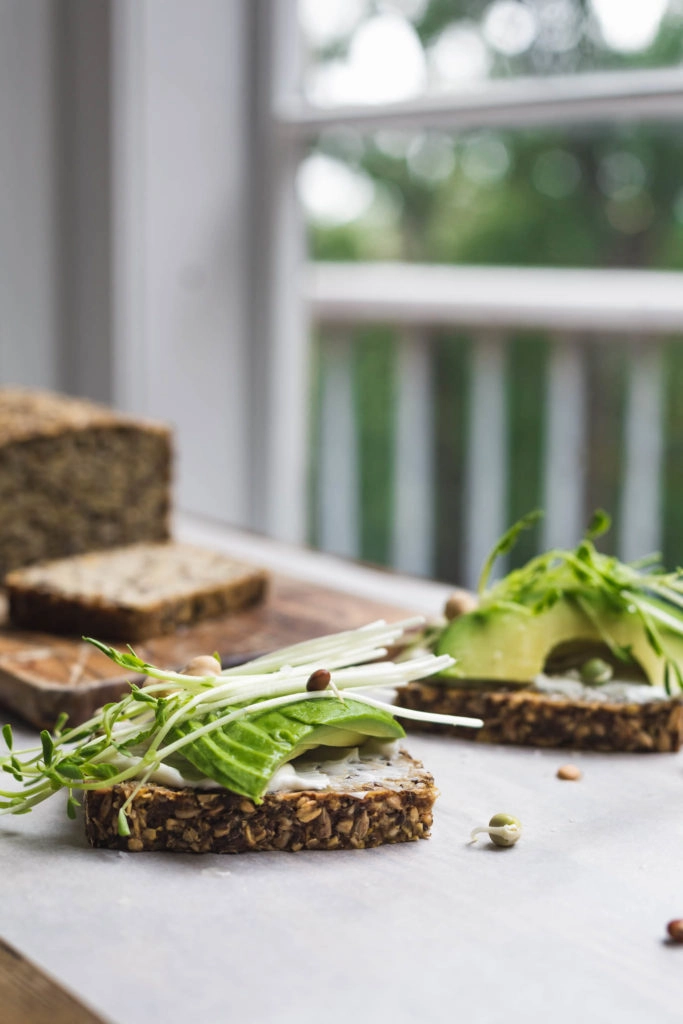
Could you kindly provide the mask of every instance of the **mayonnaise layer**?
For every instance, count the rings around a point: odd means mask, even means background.
[[[643,704],[651,702],[672,699],[663,688],[644,683],[614,679],[609,682],[598,685],[586,685],[578,678],[571,676],[548,676],[541,674],[534,679],[533,689],[548,695],[563,697],[573,700],[582,701]]]
[[[271,793],[311,790],[317,791],[328,790],[338,791],[361,790],[378,780],[378,767],[383,781],[405,776],[406,770],[404,766],[395,763],[396,743],[371,740],[361,747],[343,748],[322,760],[313,751],[279,768],[271,779],[266,792]],[[181,789],[187,787],[204,790],[222,788],[216,781],[206,778],[187,778],[176,768],[162,764],[148,776],[148,781],[171,788]],[[109,762],[122,771],[139,764],[141,759],[117,754]]]

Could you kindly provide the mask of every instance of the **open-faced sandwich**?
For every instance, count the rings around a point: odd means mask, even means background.
[[[92,642],[124,669],[137,671],[148,678],[117,703],[107,705],[86,723],[69,730],[62,721],[33,749],[15,752],[11,728],[2,730],[9,752],[0,763],[15,780],[15,788],[0,792],[3,813],[23,813],[59,790],[67,791],[67,813],[76,816],[77,794],[84,794],[86,833],[92,845],[133,851],[160,850],[233,853],[242,851],[360,848],[424,838],[429,834],[436,791],[430,774],[395,743],[405,735],[391,707],[367,692],[374,688],[406,684],[409,680],[444,671],[452,664],[451,656],[428,654],[400,665],[381,659],[415,620],[391,625],[381,623],[295,645],[222,672],[217,656],[199,656],[182,673],[162,670],[140,660],[131,649],[123,653],[97,641]],[[431,713],[405,710],[398,712],[409,718],[441,720]],[[449,718],[450,724],[479,727],[481,721]]]
[[[521,531],[537,519],[536,512],[524,518],[503,536],[485,563],[476,600],[466,595],[449,603],[450,621],[425,633],[426,643],[438,656],[451,655],[455,663],[427,681],[412,682],[398,689],[398,703],[407,708],[483,718],[485,726],[475,734],[454,726],[452,732],[487,742],[611,751],[677,751],[683,738],[683,574],[661,571],[654,556],[630,565],[596,551],[593,541],[610,527],[609,516],[599,511],[575,551],[555,550],[542,554],[489,587],[488,582],[495,559],[510,550]],[[443,729],[439,724],[422,723],[426,728]]]

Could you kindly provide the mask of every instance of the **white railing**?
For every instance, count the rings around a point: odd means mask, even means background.
[[[475,385],[491,408],[472,411],[467,476],[468,579],[490,537],[503,525],[506,466],[502,406],[506,338],[517,328],[531,328],[554,336],[547,391],[546,433],[553,455],[546,455],[545,541],[571,542],[583,524],[582,496],[574,482],[581,475],[586,387],[584,362],[574,342],[579,335],[606,339],[650,338],[680,331],[683,323],[679,279],[673,274],[390,266],[312,266],[302,293],[296,286],[301,268],[292,227],[300,217],[293,185],[295,168],[313,139],[328,129],[344,128],[366,136],[379,129],[460,131],[481,128],[513,129],[680,120],[683,113],[683,68],[602,72],[485,82],[475,88],[374,105],[316,106],[306,100],[294,69],[294,33],[284,31],[296,18],[293,0],[267,0],[275,49],[263,66],[274,87],[255,138],[275,140],[254,165],[267,169],[271,187],[255,197],[264,223],[252,233],[258,252],[271,258],[271,275],[257,273],[257,309],[270,309],[269,321],[258,326],[253,346],[280,357],[265,359],[269,389],[267,429],[252,461],[264,478],[254,520],[280,539],[302,542],[307,497],[301,479],[306,440],[302,413],[305,393],[301,322],[306,305],[336,347],[326,387],[324,435],[348,464],[321,468],[324,482],[318,535],[329,548],[355,554],[358,547],[357,495],[352,491],[357,474],[354,445],[352,417],[337,421],[333,410],[345,407],[351,328],[370,323],[392,324],[400,341],[396,437],[402,450],[395,466],[394,564],[425,573],[432,565],[424,527],[434,519],[429,409],[429,335],[435,327],[466,328],[487,338],[476,351]],[[644,430],[642,410],[659,400],[659,359],[638,347],[633,354],[627,433],[629,456],[623,496],[622,549],[629,554],[658,539],[658,498],[655,488],[637,506],[631,497],[645,480],[660,479],[660,430]],[[476,463],[481,453],[495,469],[484,482]],[[291,72],[284,77],[271,72],[286,55]],[[297,473],[287,473],[288,456],[296,458]],[[339,485],[340,473],[350,483],[348,493]]]
[[[485,267],[389,263],[320,263],[309,266],[305,292],[314,318],[333,324],[386,323],[438,326],[462,326],[482,328],[518,328],[605,333],[619,336],[625,333],[677,333],[683,328],[683,274],[663,271]]]
[[[523,78],[510,78],[486,82],[458,93],[433,93],[406,100],[378,105],[314,107],[300,97],[281,96],[275,105],[274,118],[281,133],[299,139],[315,138],[321,130],[337,127],[351,128],[365,132],[380,128],[460,130],[470,128],[518,128],[619,121],[680,119],[682,110],[683,70],[673,67],[664,69],[611,71]]]
[[[628,346],[628,375],[620,498],[620,555],[631,559],[660,545],[663,441],[661,338],[683,333],[683,278],[674,272],[596,271],[377,264],[320,264],[310,265],[304,290],[314,320],[321,328],[325,346],[318,534],[323,548],[348,556],[359,555],[357,440],[352,404],[352,326],[387,324],[397,328],[397,380],[395,419],[393,564],[404,571],[427,575],[433,571],[434,501],[430,334],[437,327],[475,331],[470,391],[465,499],[465,582],[472,585],[487,549],[505,526],[507,471],[505,346],[514,330],[533,328],[551,337],[544,399],[544,544],[573,544],[584,526],[587,384],[582,350],[585,339]]]

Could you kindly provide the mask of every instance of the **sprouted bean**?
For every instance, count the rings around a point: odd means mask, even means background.
[[[471,834],[471,842],[476,842],[479,834],[487,834],[494,845],[501,847],[508,847],[514,845],[520,838],[522,831],[522,826],[518,819],[505,813],[497,813],[490,820],[488,825],[475,828]]]

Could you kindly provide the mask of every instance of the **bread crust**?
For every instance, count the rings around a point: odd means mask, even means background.
[[[633,702],[580,701],[523,689],[479,689],[414,682],[397,690],[397,704],[403,707],[445,714],[482,718],[485,726],[477,730],[464,727],[444,726],[407,720],[406,727],[445,733],[480,742],[542,747],[583,749],[605,752],[677,752],[683,740],[683,703],[678,699],[650,701],[642,704]]]
[[[377,781],[346,791],[334,790],[267,793],[261,804],[225,790],[172,789],[151,783],[142,787],[133,800],[128,813],[131,835],[123,838],[117,834],[117,818],[119,810],[136,785],[131,782],[84,794],[86,836],[92,846],[131,851],[158,851],[192,853],[239,853],[243,852],[360,849],[427,838],[432,822],[432,807],[437,794],[432,775],[403,750],[395,758],[406,769],[402,778],[382,779],[380,764]]]

